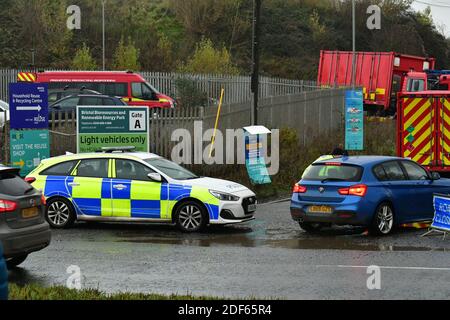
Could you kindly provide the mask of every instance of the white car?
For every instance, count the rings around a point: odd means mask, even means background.
[[[53,228],[67,228],[77,220],[84,221],[151,222],[176,224],[183,232],[197,232],[207,225],[218,224],[222,225],[246,222],[254,219],[257,202],[255,194],[245,186],[229,181],[198,176],[175,163],[153,154],[147,153],[125,152],[112,148],[100,153],[68,155],[43,160],[40,166],[25,179],[36,188],[42,190],[47,200],[46,219]]]
[[[10,118],[9,108],[9,104],[1,100],[0,101],[0,127],[1,129]]]

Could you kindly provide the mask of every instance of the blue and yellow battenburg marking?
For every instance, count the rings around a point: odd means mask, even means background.
[[[42,189],[46,198],[58,196],[69,199],[74,205],[78,215],[83,215],[103,217],[142,218],[171,220],[174,206],[181,200],[188,198],[193,198],[203,202],[208,211],[211,220],[217,220],[219,216],[219,200],[210,194],[208,189],[203,187],[191,186],[143,181],[103,178],[65,177],[48,176],[45,180],[36,181],[34,185],[37,189]]]

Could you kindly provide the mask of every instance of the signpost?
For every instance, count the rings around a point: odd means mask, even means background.
[[[9,88],[10,92],[10,125],[11,129],[48,129],[48,87],[46,84],[26,83],[11,83]]]
[[[28,83],[11,83],[9,86],[10,94],[9,98],[10,104],[10,162],[13,167],[20,168],[20,172],[22,176],[26,176],[38,166],[42,160],[50,157],[48,109],[48,87],[46,84]]]
[[[346,90],[345,105],[346,113],[345,122],[346,120],[345,129],[345,149],[359,151],[364,150],[364,119],[363,98],[363,94],[362,90]]]
[[[15,167],[20,168],[22,176],[26,176],[38,166],[42,160],[50,157],[49,136],[49,130],[11,130],[10,132],[11,164]]]
[[[266,166],[265,157],[263,146],[263,142],[266,137],[271,131],[266,128],[262,126],[253,126],[251,127],[245,127],[244,129],[246,133],[245,140],[245,145],[246,165],[247,169],[250,179],[253,184],[271,184],[271,179]]]
[[[137,152],[149,152],[149,111],[147,107],[95,106],[77,106],[77,153],[97,152],[104,147],[116,147],[133,146]]]

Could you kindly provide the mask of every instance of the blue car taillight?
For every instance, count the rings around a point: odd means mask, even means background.
[[[356,196],[363,197],[366,195],[368,189],[367,185],[361,184],[353,186],[352,186],[348,188],[342,188],[338,190],[338,193],[341,195],[352,195]]]

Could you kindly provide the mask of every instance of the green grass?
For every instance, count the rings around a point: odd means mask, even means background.
[[[9,289],[9,299],[12,300],[114,300],[118,301],[123,300],[222,300],[222,299],[215,297],[184,295],[168,295],[150,294],[128,293],[107,294],[95,289],[75,290],[60,286],[50,287],[45,287],[35,284],[20,286],[14,284],[10,284]]]

